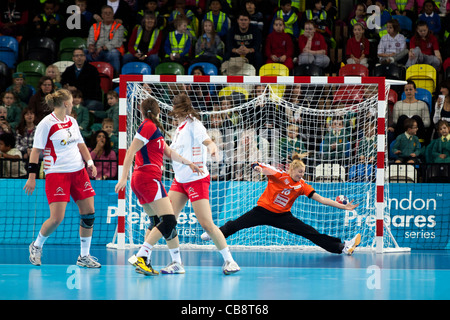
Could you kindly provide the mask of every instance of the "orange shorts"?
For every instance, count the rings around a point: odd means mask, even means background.
[[[91,185],[91,183],[87,172],[84,168],[81,170],[76,172],[66,173],[51,173],[47,174],[45,180],[46,180],[45,187],[48,203],[57,202],[70,202],[70,196],[76,202],[90,197],[95,196],[95,192]]]
[[[209,175],[206,177],[192,182],[182,183],[177,182],[175,178],[170,188],[170,191],[174,191],[182,193],[186,195],[189,199],[192,202],[203,199],[209,200],[209,195],[210,177]]]

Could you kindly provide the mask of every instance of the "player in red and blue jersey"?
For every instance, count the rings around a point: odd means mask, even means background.
[[[145,241],[138,253],[130,258],[129,262],[136,267],[136,272],[148,275],[159,275],[158,271],[154,270],[150,263],[150,258],[153,247],[162,236],[168,241],[169,250],[173,259],[179,260],[179,243],[176,230],[176,220],[171,203],[161,181],[162,175],[163,157],[165,156],[190,167],[193,172],[204,173],[201,169],[191,161],[185,159],[166,145],[163,135],[164,130],[158,119],[160,111],[159,105],[155,99],[149,98],[142,102],[140,107],[145,119],[138,129],[132,142],[125,156],[122,175],[115,188],[116,193],[123,190],[126,184],[128,173],[135,157],[135,165],[131,180],[131,187],[145,211],[149,216],[151,221],[149,229],[145,237]]]

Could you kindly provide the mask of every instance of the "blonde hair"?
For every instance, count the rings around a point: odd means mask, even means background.
[[[301,167],[303,168],[307,167],[306,166],[302,160],[306,155],[307,154],[303,154],[295,153],[292,156],[292,161],[289,166],[289,170],[295,170]]]
[[[61,73],[59,67],[57,65],[53,64],[54,65],[49,65],[46,69],[46,74],[48,77],[47,71],[51,69],[53,69],[55,73],[55,79],[52,80],[55,82],[61,82]]]
[[[62,107],[64,102],[69,100],[72,96],[69,90],[65,89],[61,89],[53,93],[46,95],[45,100],[46,103],[51,110],[55,108]]]

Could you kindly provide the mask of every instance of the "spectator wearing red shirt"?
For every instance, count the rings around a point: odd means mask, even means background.
[[[369,45],[370,47],[369,41],[365,38],[364,33],[365,28],[363,24],[358,22],[354,24],[353,29],[354,37],[348,39],[346,48],[346,52],[347,64],[361,64],[368,68],[368,61],[367,57],[369,56]]]
[[[293,44],[291,36],[284,31],[285,24],[283,19],[279,18],[275,18],[273,25],[273,31],[268,36],[266,40],[265,50],[265,54],[267,58],[266,63],[278,63],[283,64],[291,70],[293,69]]]
[[[437,70],[439,70],[442,63],[442,58],[439,49],[439,44],[437,39],[432,33],[429,29],[427,23],[424,21],[419,21],[417,24],[415,35],[411,38],[410,43],[409,58],[406,64],[406,68],[414,64],[428,64],[433,66]]]
[[[315,31],[315,24],[311,21],[306,21],[304,28],[304,34],[299,37],[299,42],[300,54],[298,58],[298,65],[307,64],[313,64],[319,67],[324,68],[329,67],[330,59],[327,55],[327,45],[323,36]]]

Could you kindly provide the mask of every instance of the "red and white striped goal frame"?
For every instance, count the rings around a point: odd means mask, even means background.
[[[119,112],[119,140],[118,173],[120,178],[122,173],[124,160],[126,152],[127,96],[127,83],[132,82],[155,83],[199,83],[230,84],[279,84],[283,85],[302,84],[315,84],[319,85],[330,84],[367,85],[378,85],[378,122],[376,186],[376,220],[375,241],[376,251],[380,253],[383,251],[384,215],[385,165],[385,155],[386,151],[385,138],[385,127],[386,123],[385,114],[387,106],[386,85],[385,77],[348,77],[338,76],[332,77],[316,76],[205,76],[183,75],[120,75]],[[118,217],[117,240],[117,248],[121,249],[125,248],[125,191],[120,191],[118,197]]]

